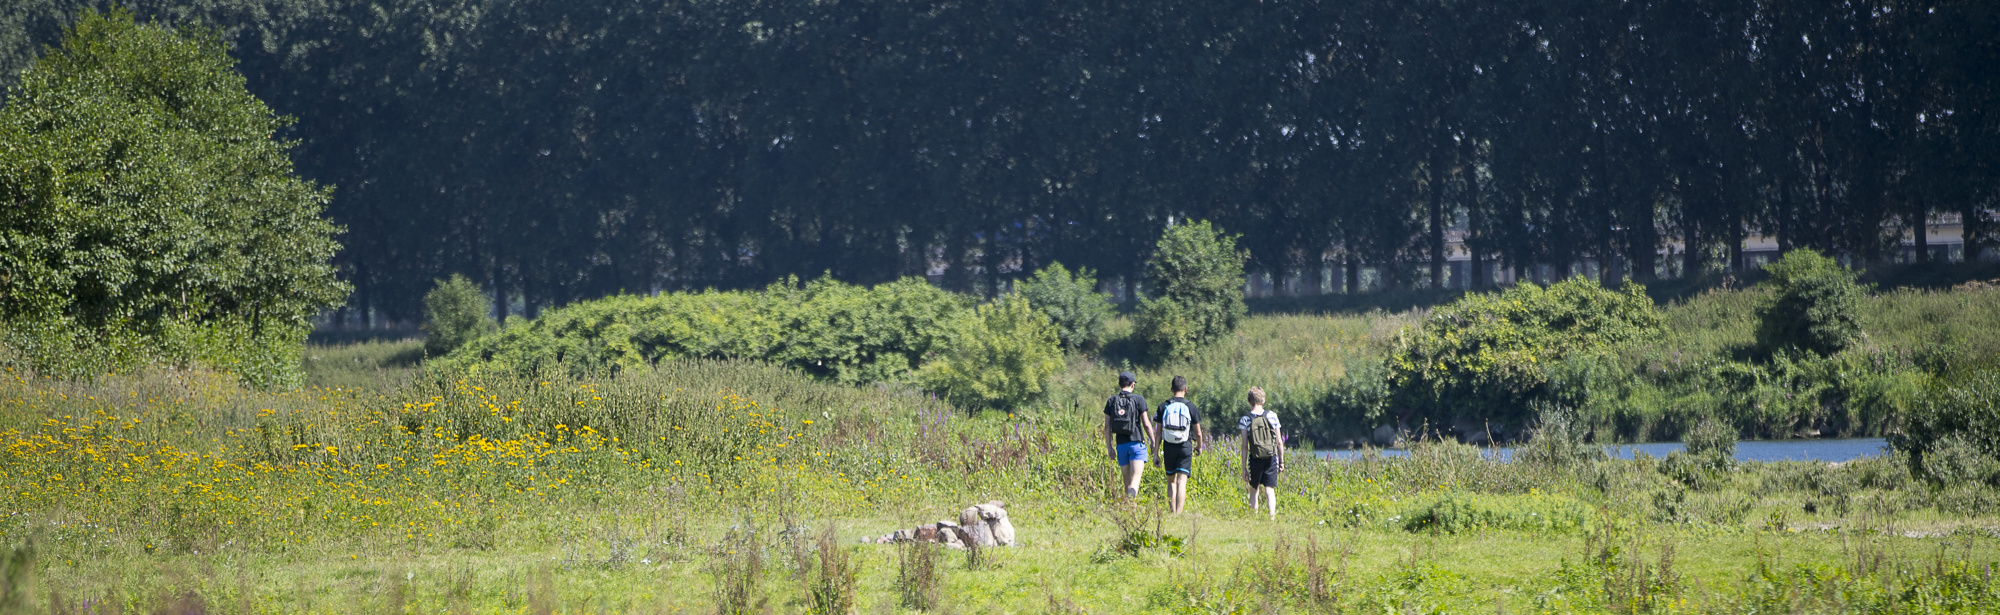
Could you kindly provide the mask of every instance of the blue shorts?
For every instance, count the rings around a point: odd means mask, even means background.
[[[1115,456],[1116,464],[1120,466],[1128,465],[1134,462],[1144,463],[1148,460],[1146,443],[1142,441],[1129,441],[1131,442],[1120,443],[1115,446]]]

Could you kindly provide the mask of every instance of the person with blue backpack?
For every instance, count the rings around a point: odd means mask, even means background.
[[[1172,397],[1164,402],[1155,414],[1153,422],[1157,425],[1155,439],[1160,442],[1160,462],[1169,477],[1168,492],[1170,513],[1180,514],[1185,507],[1187,482],[1190,476],[1192,458],[1205,449],[1206,440],[1196,406],[1186,396],[1188,390],[1187,379],[1176,375],[1171,382]]]
[[[1119,373],[1119,391],[1107,400],[1104,410],[1105,419],[1104,432],[1109,455],[1122,470],[1126,498],[1136,498],[1140,480],[1147,458],[1147,441],[1152,430],[1151,421],[1144,398],[1135,392],[1136,376],[1128,371]]]

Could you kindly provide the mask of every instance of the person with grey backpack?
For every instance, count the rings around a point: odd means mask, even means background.
[[[1245,470],[1244,478],[1248,484],[1250,508],[1254,513],[1259,506],[1260,498],[1268,503],[1270,519],[1275,520],[1276,508],[1275,488],[1278,475],[1283,471],[1285,451],[1280,423],[1277,416],[1263,407],[1266,400],[1265,391],[1259,387],[1250,387],[1247,400],[1251,407],[1250,413],[1239,418],[1239,427],[1242,433],[1242,451]]]
[[[1161,405],[1154,418],[1157,431],[1156,439],[1161,443],[1159,460],[1169,477],[1168,492],[1170,513],[1180,514],[1185,506],[1187,482],[1191,474],[1191,459],[1205,448],[1205,435],[1201,426],[1200,416],[1194,404],[1187,397],[1188,387],[1186,377],[1175,376],[1171,382],[1172,397]]]

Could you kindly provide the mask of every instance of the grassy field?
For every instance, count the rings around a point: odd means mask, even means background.
[[[1131,361],[1115,344],[1100,357],[1076,357],[1038,408],[973,416],[907,387],[844,387],[757,363],[685,361],[597,380],[469,375],[441,379],[416,369],[413,341],[309,348],[312,389],[270,392],[246,390],[225,375],[165,370],[72,383],[10,372],[0,384],[0,505],[6,550],[0,612],[806,612],[827,596],[850,598],[853,612],[949,612],[1792,613],[1995,612],[2000,606],[1990,568],[2000,557],[1999,491],[1984,485],[1928,486],[1892,457],[1845,464],[1773,463],[1706,471],[1685,459],[1587,460],[1552,443],[1540,460],[1500,464],[1461,444],[1418,443],[1409,459],[1291,460],[1275,523],[1249,512],[1233,479],[1240,465],[1226,447],[1197,460],[1188,514],[1165,517],[1157,470],[1134,505],[1112,495],[1096,417],[1114,373]],[[1338,316],[1259,316],[1191,365],[1139,366],[1143,395],[1160,399],[1168,375],[1190,375],[1215,424],[1232,420],[1241,388],[1259,383],[1278,400],[1308,396],[1379,354],[1396,329],[1423,316],[1409,313]],[[1995,332],[1985,295],[1910,292],[1877,297],[1871,323],[1871,339],[1922,340],[1928,325],[1950,323],[1976,344]],[[936,554],[859,542],[901,528],[954,518],[965,505],[1005,500],[1023,546]],[[1724,325],[1750,303],[1721,294],[1690,299],[1668,310],[1682,327],[1716,332],[1690,344],[1717,353],[1749,334]]]

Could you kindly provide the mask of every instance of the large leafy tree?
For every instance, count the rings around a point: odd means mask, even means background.
[[[343,187],[328,214],[353,231],[335,262],[355,287],[359,312],[413,321],[432,280],[460,272],[492,292],[498,305],[538,309],[622,291],[759,287],[792,274],[873,283],[922,274],[952,289],[993,292],[1053,262],[1096,270],[1128,299],[1143,275],[1153,229],[1178,219],[1206,219],[1257,239],[1244,245],[1251,274],[1318,286],[1328,261],[1345,262],[1334,288],[1457,285],[1449,241],[1465,232],[1478,281],[1495,265],[1547,281],[1596,262],[1600,283],[1748,266],[1739,247],[1747,232],[1872,263],[1893,257],[1893,238],[1940,212],[1961,215],[1974,249],[1992,244],[2000,151],[2000,80],[1985,78],[2000,51],[1993,3],[1951,0],[1918,6],[1886,0],[1833,3],[1533,0],[1475,4],[1456,0],[1242,3],[1165,0],[1143,3],[702,2],[641,11],[606,0],[126,0],[143,17],[215,29],[242,59],[250,90],[303,121],[290,130],[304,176]],[[7,82],[82,9],[108,0],[16,0],[0,10],[0,82]]]
[[[1205,220],[1168,227],[1156,245],[1153,255],[1147,262],[1147,284],[1150,295],[1142,300],[1134,334],[1147,342],[1156,359],[1188,359],[1196,349],[1232,333],[1247,312],[1243,297],[1245,252],[1237,248],[1236,236],[1226,235]]]
[[[245,348],[296,349],[315,313],[340,302],[349,290],[328,262],[338,247],[332,237],[339,229],[321,216],[331,190],[296,176],[287,152],[294,144],[274,136],[287,122],[248,92],[221,40],[213,34],[137,23],[128,12],[88,13],[65,35],[61,48],[51,50],[22,75],[0,113],[0,314],[16,328],[72,331],[87,340],[134,335],[160,342],[188,329],[228,330]]]

